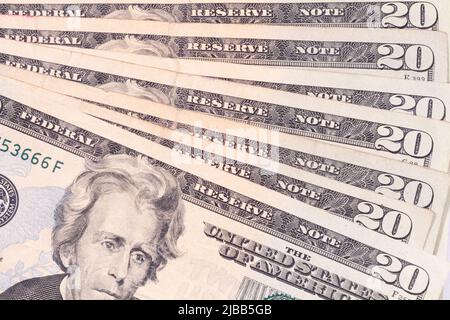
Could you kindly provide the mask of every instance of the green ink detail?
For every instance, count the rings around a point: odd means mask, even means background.
[[[287,294],[281,293],[274,293],[276,294],[272,294],[264,298],[264,300],[297,300],[296,298]]]
[[[33,165],[38,166],[45,170],[50,168],[53,166],[52,172],[54,173],[58,170],[63,169],[64,162],[60,161],[53,161],[53,158],[49,156],[45,156],[41,153],[37,152],[33,152],[32,148],[28,148],[22,149],[21,144],[14,144],[13,146],[14,150],[8,153],[13,157],[19,158],[23,161],[29,162]],[[3,142],[0,145],[0,152],[7,153],[10,149],[10,144],[13,143],[10,139],[3,138]],[[2,139],[0,136],[0,142]]]

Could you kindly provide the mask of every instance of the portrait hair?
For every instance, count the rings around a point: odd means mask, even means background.
[[[86,170],[80,174],[66,190],[65,194],[55,209],[55,224],[52,235],[53,259],[63,271],[67,272],[61,258],[61,249],[75,247],[86,229],[89,222],[89,213],[99,198],[103,195],[115,192],[132,192],[136,195],[135,200],[136,207],[144,214],[154,211],[156,220],[161,224],[161,232],[156,245],[157,258],[152,262],[146,279],[156,280],[156,273],[166,265],[169,259],[178,257],[177,241],[184,231],[184,207],[179,186],[175,177],[164,169],[152,165],[142,156],[134,157],[126,155],[110,155],[97,162],[86,160]]]

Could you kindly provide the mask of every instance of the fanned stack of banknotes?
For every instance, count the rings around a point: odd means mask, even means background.
[[[449,61],[450,3],[446,0],[409,1],[279,0],[129,0],[10,0],[0,2],[0,299],[110,299],[367,300],[444,299],[449,266],[447,261],[450,145],[450,110]]]

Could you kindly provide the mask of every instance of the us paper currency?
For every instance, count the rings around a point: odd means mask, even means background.
[[[347,163],[346,170],[341,171],[343,162],[330,161],[330,155],[347,153],[350,159],[358,154],[353,151],[340,148],[332,149],[325,145],[315,142],[311,145],[312,154],[305,154],[303,146],[311,141],[303,141],[298,138],[291,142],[260,129],[254,131],[239,124],[221,119],[219,124],[214,118],[200,117],[195,113],[178,110],[164,110],[162,106],[149,103],[135,98],[109,93],[99,95],[93,92],[84,96],[96,96],[93,100],[115,100],[117,105],[133,106],[126,110],[110,107],[108,108],[146,120],[147,124],[125,121],[121,115],[95,107],[83,111],[94,116],[125,127],[132,132],[171,148],[188,157],[193,158],[217,168],[242,177],[242,172],[234,167],[237,163],[232,160],[233,167],[218,165],[226,161],[220,157],[212,162],[210,152],[223,154],[230,158],[240,160],[249,169],[249,163],[254,163],[264,169],[265,174],[270,174],[270,170],[280,173],[280,176],[306,178],[303,171],[300,175],[298,170],[307,171],[350,184],[362,189],[375,191],[386,197],[391,197],[421,207],[433,208],[435,215],[432,228],[429,233],[426,249],[436,248],[436,240],[442,231],[448,210],[448,185],[450,181],[448,175],[428,170],[417,172],[417,167],[393,161],[389,164],[385,158],[372,157],[367,154],[360,154],[363,168]],[[401,164],[403,172],[415,171],[419,180],[432,173],[440,181],[439,186],[435,186],[436,180],[430,184],[412,180],[406,185],[404,178],[389,173],[379,174],[376,182],[369,172],[376,173],[366,167],[372,163],[382,163],[383,171]],[[281,189],[289,195],[295,198],[294,193],[302,193],[292,184],[288,184],[282,179],[266,184],[263,179],[258,182],[270,188],[270,184],[277,189]],[[373,228],[377,225],[356,219],[366,227]],[[434,197],[434,189],[443,191],[442,196]],[[327,158],[317,158],[318,154],[317,150],[321,150]],[[171,129],[172,133],[157,127],[153,124]],[[318,182],[321,178],[310,176],[311,181]],[[331,187],[332,183],[324,180],[322,184]],[[245,151],[249,156],[236,151]],[[398,192],[403,187],[403,195]],[[82,93],[84,88],[78,88]],[[173,143],[180,140],[180,144]],[[104,97],[110,94],[110,98]]]
[[[147,21],[127,21],[108,19],[53,18],[40,17],[0,16],[0,36],[19,41],[70,46],[88,49],[115,51],[135,55],[139,57],[150,55],[206,61],[221,61],[237,63],[287,67],[292,68],[311,68],[325,71],[330,70],[347,73],[355,73],[400,78],[410,78],[414,80],[448,82],[448,69],[447,36],[443,33],[428,31],[405,31],[401,33],[389,30],[356,30],[334,29],[331,35],[326,29],[242,24],[238,25],[210,24],[207,28],[199,24],[181,24]]]
[[[0,1],[0,169],[0,276],[0,299],[238,299],[427,299],[440,297],[449,265],[423,252],[444,255],[450,205],[450,146],[446,141],[450,128],[448,114],[448,63],[449,5],[443,1],[269,1],[163,0],[149,1],[88,0]]]
[[[182,145],[183,143],[198,146],[209,145],[213,150],[217,150],[217,144],[225,144],[229,147],[235,144],[237,149],[240,144],[248,143],[252,146],[257,144],[261,149],[272,150],[270,156],[274,159],[274,150],[277,150],[277,159],[280,163],[276,170],[282,173],[284,167],[291,177],[296,175],[292,169],[311,170],[327,171],[329,177],[335,180],[334,174],[344,177],[344,183],[354,185],[365,190],[372,190],[386,197],[391,197],[421,207],[425,205],[424,199],[430,199],[428,207],[433,209],[436,214],[425,249],[435,248],[434,252],[440,256],[444,256],[445,245],[437,243],[443,234],[444,240],[446,239],[447,223],[449,206],[448,197],[448,185],[450,181],[448,174],[432,173],[442,181],[439,186],[434,188],[417,180],[405,184],[399,176],[387,173],[380,174],[377,181],[362,179],[361,174],[366,174],[371,170],[365,167],[367,163],[384,162],[384,168],[391,168],[391,164],[398,164],[395,160],[388,164],[384,158],[370,157],[366,154],[359,155],[365,160],[362,168],[367,169],[365,173],[359,171],[355,172],[356,167],[348,166],[354,171],[341,174],[340,169],[334,166],[329,166],[323,162],[317,162],[316,158],[305,162],[304,153],[298,153],[294,150],[276,145],[262,143],[258,141],[244,139],[240,136],[233,136],[229,134],[211,130],[214,126],[197,127],[202,123],[198,121],[195,126],[190,126],[183,123],[176,123],[163,119],[134,112],[128,114],[146,121],[146,125],[132,121],[128,122],[118,115],[113,115],[104,110],[93,108],[86,112],[98,118],[105,119],[115,124],[120,124],[130,131],[151,140],[155,140],[159,143],[163,143],[189,158],[190,157],[215,167],[217,163],[210,160],[210,154]],[[278,180],[277,187],[292,193],[296,193],[294,185],[288,185],[282,180]],[[163,133],[147,121],[167,127],[178,132],[169,134],[168,132]],[[443,196],[432,200],[427,196],[442,188]],[[181,141],[179,145],[167,141],[161,138],[170,135],[172,140],[177,138]],[[421,179],[432,172],[426,168],[422,173],[417,172],[417,179]],[[245,163],[251,162],[262,163],[251,157],[241,157]],[[410,165],[403,165],[403,170],[418,170]],[[121,113],[128,113],[123,109],[112,108]],[[346,153],[345,149],[335,150],[338,153]],[[321,148],[320,143],[316,143],[313,148]],[[332,150],[324,150],[327,155],[331,154]],[[373,186],[364,185],[364,180]],[[398,192],[397,188],[403,188],[403,192]],[[280,161],[280,156],[288,158]],[[294,160],[288,156],[299,157]],[[184,116],[178,115],[178,121]],[[323,181],[329,187],[331,183]],[[354,151],[348,155],[356,155]],[[370,228],[368,224],[363,223],[363,225]],[[224,151],[228,156],[231,152]],[[356,180],[350,180],[351,175]],[[317,177],[312,178],[317,182]],[[268,163],[263,161],[264,165]]]
[[[441,31],[450,34],[450,21],[448,14],[450,7],[447,1],[443,0],[417,1],[371,1],[365,0],[343,1],[336,0],[322,1],[278,1],[270,0],[266,1],[252,0],[244,2],[240,0],[222,1],[151,1],[139,0],[128,3],[119,0],[91,1],[63,1],[33,1],[26,0],[19,3],[8,1],[0,1],[0,13],[19,16],[32,16],[94,18],[143,20],[152,21],[161,21],[181,23],[226,23],[285,25],[290,25],[327,28],[331,27],[360,29],[369,28],[403,30],[409,29]]]
[[[97,1],[87,0],[37,0],[24,0],[16,2],[1,0],[0,13],[4,14],[24,16],[33,16],[95,18],[162,21],[182,23],[241,23],[282,24],[320,27],[377,28],[441,30],[447,31],[448,19],[448,3],[443,0],[417,1],[373,1],[361,0],[347,1],[331,0],[325,1],[249,0],[214,1],[158,0],[154,1],[142,0],[128,1],[114,0]]]
[[[209,298],[255,296],[241,290],[249,283],[264,287],[269,293],[275,289],[296,298],[372,299],[435,298],[439,297],[444,276],[441,263],[434,257],[405,246],[379,240],[379,235],[371,232],[364,235],[364,242],[349,225],[327,219],[322,220],[320,215],[312,215],[305,220],[306,212],[298,211],[294,221],[282,225],[290,232],[274,231],[272,223],[282,222],[275,216],[290,205],[290,200],[280,202],[277,209],[266,205],[256,218],[251,212],[251,224],[245,224],[250,212],[243,209],[243,202],[234,207],[229,200],[237,181],[204,165],[200,170],[194,166],[174,165],[170,154],[164,147],[77,112],[79,102],[19,82],[0,78],[2,100],[0,115],[3,143],[14,149],[11,154],[5,154],[9,177],[2,176],[2,182],[9,187],[8,210],[12,204],[27,210],[17,214],[9,224],[13,229],[4,229],[9,234],[2,233],[2,261],[0,268],[8,287],[15,284],[14,269],[29,274],[28,295],[46,285],[50,289],[46,294],[62,299],[93,298],[146,298],[203,297],[206,293]],[[93,203],[82,235],[77,240],[77,251],[71,250],[69,216],[79,215],[78,209]],[[245,188],[245,182],[239,181],[238,185],[247,190],[247,198],[235,191],[233,203],[243,198],[254,213],[260,203],[250,198],[253,193],[263,194],[255,187]],[[40,202],[45,206],[27,206],[27,187],[32,189],[31,196],[41,193]],[[77,189],[91,188],[97,196],[92,199],[77,199]],[[320,240],[298,235],[296,229],[305,230],[308,225],[311,235],[320,231]],[[162,198],[149,208],[145,203],[155,190]],[[216,282],[205,282],[219,270],[227,270]],[[27,223],[30,228],[13,228],[12,222]],[[181,247],[185,254],[177,258],[174,247]],[[258,220],[267,218],[272,221],[259,228]],[[178,201],[185,205],[183,220],[179,211]],[[168,265],[161,271],[154,266],[162,261]],[[56,207],[56,226],[49,213]],[[134,266],[130,273],[123,272],[131,262]],[[180,193],[174,191],[174,179],[180,186]],[[64,197],[64,188],[70,185],[71,192]],[[169,229],[158,227],[159,223],[169,223]],[[137,243],[139,247],[129,247],[123,243]],[[7,297],[15,298],[21,294],[16,291]],[[48,260],[53,253],[57,265]],[[68,114],[60,105],[75,111]],[[56,229],[52,242],[50,233],[52,228]],[[40,224],[31,223],[39,215]],[[220,287],[224,276],[228,285]],[[169,230],[170,236],[164,236],[162,230]],[[119,175],[130,177],[115,181]],[[95,193],[101,187],[108,192]],[[155,217],[171,214],[163,220]],[[159,280],[157,284],[150,281],[157,276]],[[92,160],[85,168],[85,158]],[[138,207],[145,211],[138,215]],[[145,187],[146,193],[137,193]],[[269,203],[277,198],[270,196]]]
[[[421,238],[425,239],[433,218],[433,213],[425,210],[419,210],[415,207],[410,205],[402,205],[396,201],[390,201],[383,196],[376,196],[371,192],[362,192],[357,188],[350,188],[345,184],[334,182],[316,175],[298,171],[267,159],[264,163],[264,168],[257,167],[253,164],[261,165],[262,161],[256,157],[237,150],[224,149],[213,143],[208,143],[203,140],[191,136],[191,128],[181,124],[170,123],[163,119],[152,119],[156,123],[181,130],[177,132],[171,131],[154,124],[144,124],[125,120],[119,113],[94,107],[83,109],[83,111],[116,124],[125,125],[126,129],[158,143],[184,156],[184,161],[188,164],[204,163],[219,170],[262,186],[308,204],[325,210],[335,215],[356,223],[394,239],[417,245],[421,243]],[[393,210],[383,209],[390,206],[408,213]],[[135,131],[138,125],[143,131]],[[383,217],[379,219],[379,215],[383,210]],[[376,205],[377,200],[383,206]],[[416,224],[419,230],[414,230]],[[393,225],[388,224],[392,219]],[[375,210],[380,212],[374,215]],[[374,228],[377,223],[379,221],[378,227]]]
[[[371,213],[373,208],[363,205],[358,208],[347,208],[350,203],[349,198],[341,197],[342,202],[333,196],[334,203],[339,204],[335,208],[328,202],[322,202],[318,197],[318,192],[312,192],[320,179],[313,174],[308,175],[307,171],[333,178],[340,175],[341,165],[337,163],[320,165],[307,160],[311,155],[300,154],[303,145],[307,142],[289,136],[279,137],[279,133],[249,127],[233,121],[206,116],[201,116],[195,112],[189,111],[184,113],[171,107],[156,104],[107,91],[80,84],[75,81],[70,82],[60,79],[48,78],[44,75],[34,74],[23,76],[28,71],[9,68],[9,76],[24,79],[35,84],[84,99],[128,108],[133,111],[152,115],[151,120],[157,124],[188,132],[189,136],[198,136],[197,142],[189,145],[201,146],[197,149],[202,150],[201,141],[210,141],[212,137],[219,142],[226,142],[221,145],[235,146],[235,149],[214,151],[220,145],[211,143],[212,151],[233,159],[225,159],[219,157],[213,163],[207,152],[203,160],[212,165],[218,161],[222,163],[230,161],[232,166],[219,167],[225,171],[255,182],[309,204],[323,208],[334,214],[359,223],[359,215],[368,208]],[[359,175],[350,181],[346,173],[342,173],[342,180],[357,187],[387,194],[412,205],[433,210],[435,214],[432,229],[428,238],[426,249],[433,250],[439,233],[440,223],[445,216],[448,178],[445,174],[437,180],[445,185],[439,188],[443,191],[441,196],[434,196],[434,191],[429,184],[425,185],[422,181],[410,182],[409,187],[404,183],[405,191],[403,195],[388,192],[391,176],[387,174],[378,176],[378,187],[371,182],[374,188],[367,188]],[[161,131],[153,137],[163,144],[172,137]],[[97,75],[90,73],[84,79],[113,79],[111,75]],[[380,159],[361,156],[368,163],[378,163]],[[331,188],[334,182],[324,179],[321,187]],[[320,147],[316,144],[315,149],[324,150],[324,155],[340,151],[329,152],[329,148]],[[395,237],[399,237],[399,224],[395,223]],[[309,179],[311,188],[307,189],[305,179]],[[378,201],[388,206],[389,201],[380,199]],[[85,72],[71,69],[72,73],[81,74]],[[93,61],[96,66],[107,60]],[[421,219],[430,219],[430,213],[424,212],[426,216]],[[426,223],[417,232],[427,230]],[[362,223],[367,227],[373,229],[375,225]],[[102,116],[106,110],[100,110],[97,116]],[[342,184],[337,184],[335,190],[343,188]],[[379,222],[378,232],[384,233]],[[407,172],[412,169],[405,166],[403,171]],[[81,60],[88,61],[90,57],[84,56]],[[163,79],[164,75],[158,72],[158,78]],[[181,78],[177,79],[178,86],[182,84]],[[153,97],[162,97],[154,91]],[[350,172],[356,169],[352,166],[348,166]],[[353,190],[354,194],[362,197],[359,192]],[[403,211],[411,212],[411,208],[404,208]],[[75,63],[76,54],[70,58]],[[259,169],[250,164],[255,164],[264,170]],[[211,87],[220,88],[216,83]],[[301,184],[303,191],[297,189]],[[117,64],[114,70],[120,70]],[[363,196],[375,199],[371,195]],[[325,195],[322,199],[331,199]],[[189,83],[196,83],[190,78]],[[386,188],[380,185],[383,181]],[[132,73],[132,69],[124,68]],[[176,120],[183,124],[175,124]],[[355,155],[351,152],[350,159]],[[351,219],[351,212],[355,213]],[[235,137],[238,141],[232,142]],[[251,147],[245,148],[248,143]],[[278,180],[276,173],[280,174]],[[165,135],[165,140],[160,140]],[[0,74],[6,74],[1,70]]]
[[[27,54],[23,49],[20,53],[22,57],[18,61],[16,56],[1,61],[9,61],[7,64],[45,74],[52,74],[59,78],[75,80],[74,76],[70,77],[70,74],[74,75],[80,81],[75,81],[68,83],[62,83],[66,80],[61,80],[62,82],[46,80],[38,75],[29,75],[22,73],[14,68],[5,69],[4,74],[17,79],[24,79],[38,85],[70,95],[85,99],[89,99],[100,103],[104,103],[108,101],[112,104],[119,107],[142,106],[138,111],[147,113],[157,117],[164,118],[163,124],[168,120],[173,121],[185,121],[189,122],[191,126],[201,126],[199,120],[204,119],[203,126],[209,130],[217,129],[230,135],[228,130],[235,129],[234,134],[238,135],[242,134],[246,135],[245,131],[250,129],[229,121],[220,128],[204,125],[207,124],[217,123],[214,119],[202,118],[195,114],[189,120],[182,117],[180,112],[163,106],[154,106],[138,101],[131,102],[123,99],[123,97],[112,96],[110,90],[121,92],[122,85],[115,85],[109,81],[116,81],[123,83],[131,79],[128,79],[123,81],[116,77],[115,80],[112,74],[97,74],[92,72],[92,70],[74,69],[73,65],[83,66],[94,69],[107,71],[114,70],[120,74],[119,64],[114,63],[114,69],[108,61],[101,59],[95,59],[91,60],[91,64],[85,65],[91,57],[81,55],[79,60],[76,54],[71,55],[70,59],[65,54],[58,56],[58,53],[63,53],[59,50],[50,48],[43,49],[30,47],[33,53],[28,53],[29,57],[33,56],[34,60],[23,60]],[[398,200],[402,200],[414,205],[424,208],[432,209],[437,215],[434,221],[433,228],[430,234],[427,249],[435,247],[437,237],[442,219],[445,217],[446,196],[448,188],[443,186],[435,188],[443,191],[443,196],[436,198],[432,195],[436,192],[430,187],[424,189],[422,183],[417,183],[417,188],[415,192],[410,189],[413,184],[407,188],[407,194],[412,192],[409,196],[403,196],[398,193],[392,193],[393,197]],[[156,79],[159,83],[140,86],[154,89],[150,91],[140,90],[137,86],[135,90],[124,91],[128,94],[141,97],[144,96],[150,98],[151,100],[170,104],[170,101],[180,101],[179,107],[183,107],[183,100],[170,98],[173,94],[166,95],[155,89],[161,87],[160,83],[167,79],[169,82],[177,76],[173,74],[164,77],[164,72],[150,71],[143,73],[143,68],[130,65],[122,68],[122,70],[126,70],[126,74],[131,74],[135,76],[140,74],[157,75]],[[297,140],[288,137],[270,141],[271,144],[277,144],[286,145],[279,154],[276,152],[254,151],[255,155],[261,156],[265,159],[269,158],[275,162],[289,167],[288,172],[293,169],[298,170],[299,168],[308,170],[307,165],[300,165],[300,162],[288,159],[279,159],[284,155],[291,154],[293,160],[298,158],[298,151],[305,151],[299,146],[305,144]],[[217,92],[220,87],[218,83],[208,84],[204,82],[200,83],[192,78],[187,78],[183,82],[179,77],[177,81],[178,86],[182,86],[184,83],[195,84],[197,88],[202,88],[204,91],[208,86]],[[45,63],[37,64],[37,58],[47,59],[43,53],[47,52],[47,56],[51,56],[51,61],[59,61],[65,63],[65,61],[71,61],[70,67],[66,65],[60,66],[53,64],[49,65]],[[76,82],[86,83],[86,84],[107,90],[106,92],[102,90],[93,90],[89,91],[86,87],[76,84]],[[360,183],[357,178],[346,182],[359,187],[367,188],[364,183]],[[239,92],[254,92],[254,90],[244,90],[233,87],[227,92],[233,92],[234,95]],[[377,183],[370,190],[392,195],[379,185],[380,188],[375,187]],[[15,51],[8,52],[18,54],[17,47],[29,48],[24,44],[14,44]],[[253,138],[257,140],[263,138],[264,143],[270,133],[266,133]],[[258,150],[278,150],[279,146],[267,146]],[[2,40],[5,44],[2,50],[6,52],[11,41]],[[378,177],[390,185],[390,176]],[[381,160],[368,158],[366,162],[378,162]],[[246,108],[252,108],[248,105],[250,101],[247,98],[244,104]],[[104,83],[99,86],[98,79],[105,79],[106,83]],[[335,178],[331,168],[328,177]],[[280,169],[272,166],[271,170],[276,171]],[[255,92],[255,96],[262,96],[263,94]],[[191,133],[195,134],[196,130],[190,129]],[[260,162],[264,166],[268,165],[264,161]],[[444,180],[447,180],[447,176],[443,175]],[[148,79],[144,75],[142,79]],[[396,188],[396,182],[392,187]],[[169,97],[164,100],[164,96]],[[446,181],[443,185],[447,185]]]
[[[284,91],[306,95],[313,97],[403,113],[432,119],[450,121],[450,112],[448,108],[450,104],[450,85],[446,83],[421,82],[373,77],[362,75],[351,75],[336,73],[320,72],[308,70],[291,70],[279,68],[260,66],[242,65],[230,69],[226,63],[164,58],[158,57],[148,57],[141,63],[150,67],[164,69],[182,73],[226,79],[232,81]],[[95,55],[113,59],[137,63],[139,62],[132,59],[128,60],[116,52],[98,51]],[[74,47],[59,47],[69,51],[76,51]]]
[[[61,93],[85,99],[85,92],[71,89],[81,83],[112,92],[125,93],[200,113],[238,120],[244,123],[277,131],[284,142],[290,141],[295,145],[295,136],[302,136],[323,140],[343,146],[377,154],[406,162],[431,168],[444,172],[448,172],[450,157],[450,146],[447,142],[446,136],[450,130],[450,124],[382,110],[375,110],[343,103],[308,97],[301,95],[255,87],[214,79],[208,79],[159,70],[92,57],[51,48],[34,47],[2,39],[3,44],[0,51],[11,55],[3,55],[1,59],[3,74],[13,78],[25,76],[24,81],[33,81],[37,85],[46,85],[46,81],[28,72],[21,73],[22,69],[50,75],[65,80],[75,80],[53,88]],[[106,102],[96,96],[93,101],[100,103]],[[112,106],[125,107],[116,103],[112,101]],[[50,68],[48,62],[54,63]]]

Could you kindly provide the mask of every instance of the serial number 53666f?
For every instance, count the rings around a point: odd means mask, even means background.
[[[9,153],[11,156],[19,158],[24,161],[30,162],[32,165],[39,166],[45,170],[51,170],[53,174],[58,170],[60,170],[64,164],[62,161],[57,160],[53,160],[52,157],[43,155],[42,153],[36,152],[30,148],[23,148],[19,143],[15,143],[11,140],[6,138],[0,137],[0,152],[5,153]]]

